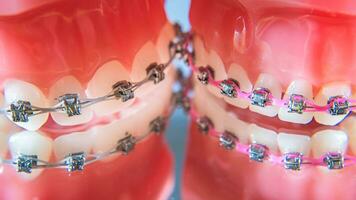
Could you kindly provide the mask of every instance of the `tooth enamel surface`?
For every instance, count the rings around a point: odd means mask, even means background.
[[[122,119],[127,121],[127,125],[128,124],[132,125],[128,129],[129,132],[136,136],[146,135],[149,131],[149,125],[151,121],[157,117],[162,116],[170,104],[172,91],[172,85],[174,81],[174,75],[172,74],[167,76],[165,80],[158,84],[156,89],[151,93],[146,95],[139,99],[138,98],[139,103],[122,113]],[[134,126],[138,124],[140,126]]]
[[[248,125],[244,122],[238,119],[234,113],[227,112],[225,115],[225,117],[223,119],[225,127],[225,130],[230,132],[234,134],[238,139],[239,142],[243,144],[248,144],[249,139],[249,135],[245,133]]]
[[[170,41],[174,38],[174,34],[175,34],[172,26],[170,23],[166,23],[160,32],[156,44],[156,48],[160,58],[161,63],[162,62],[167,62],[170,58],[169,51],[168,49]]]
[[[282,154],[294,152],[298,152],[303,154],[304,156],[308,156],[310,152],[311,144],[311,140],[309,136],[294,134],[283,133],[279,133],[277,137],[279,149]]]
[[[316,133],[312,136],[312,146],[313,156],[317,158],[318,158],[325,155],[326,153],[331,152],[337,152],[344,153],[346,150],[348,143],[348,138],[345,132],[341,131],[333,130],[324,130]]]
[[[224,64],[221,58],[216,51],[212,50],[211,50],[207,57],[208,59],[208,65],[211,66],[214,71],[214,79],[217,80],[222,80],[227,79],[227,75],[226,73]],[[209,91],[213,93],[216,96],[220,98],[222,98],[223,97],[220,91],[220,89],[214,86],[209,84],[210,85],[207,85]]]
[[[315,103],[320,106],[322,106],[326,105],[329,98],[329,97],[333,96],[342,95],[348,98],[351,94],[351,88],[349,84],[343,83],[331,83],[322,87],[318,93],[315,97]],[[347,115],[348,114],[342,115],[332,115],[327,111],[325,112],[320,112],[314,113],[314,117],[317,122],[321,124],[328,125],[335,125],[342,121]]]
[[[147,74],[146,69],[149,65],[153,63],[157,63],[160,64],[160,56],[159,56],[155,46],[151,41],[149,41],[144,44],[139,50],[135,56],[133,61],[131,73],[130,77],[132,82],[137,82],[141,81],[145,78]],[[141,97],[148,93],[152,91],[154,87],[152,82],[149,82],[143,85],[135,91],[135,96],[137,97]],[[162,62],[166,62],[168,60],[166,60]]]
[[[59,101],[55,99],[59,97],[60,96],[66,94],[79,94],[79,99],[86,99],[86,96],[83,88],[80,83],[75,77],[71,76],[65,76],[60,79],[56,82],[54,84],[50,89],[49,94],[49,99],[50,105],[57,105]],[[69,117],[68,117],[67,113],[63,112],[55,112],[51,113],[51,115],[54,121],[59,124],[65,126],[76,125],[86,123],[88,122],[92,119],[93,113],[90,106],[86,108],[82,108],[81,111],[81,115],[77,115]]]
[[[274,152],[275,154],[278,150],[277,135],[277,133],[271,130],[266,129],[258,126],[254,124],[250,124],[247,128],[247,132],[250,138],[250,143],[255,143],[262,144],[268,147],[270,151]]]
[[[268,74],[264,73],[260,74],[255,84],[254,88],[262,87],[265,88],[269,89],[272,94],[274,98],[281,99],[282,90],[281,87],[280,83],[272,76]],[[278,106],[272,106],[260,107],[256,105],[250,105],[249,108],[251,111],[264,115],[271,117],[273,117],[277,115],[279,108]]]
[[[0,131],[5,132],[5,133],[9,132],[10,129],[13,128],[14,125],[13,124],[6,116],[2,115],[0,115]],[[0,93],[0,108],[4,108],[5,106],[5,101],[4,97],[2,93]]]
[[[195,36],[197,37],[194,37],[194,41],[195,57],[195,64],[198,66],[205,66],[209,63],[207,63],[208,54],[205,48],[204,44],[202,40],[199,36]]]
[[[4,94],[6,105],[10,105],[10,104],[19,100],[29,101],[32,106],[43,107],[49,106],[47,100],[41,90],[32,84],[23,81],[11,79],[4,82]],[[33,116],[30,116],[28,122],[16,122],[17,125],[26,129],[32,131],[38,130],[47,120],[49,115],[47,112],[42,114]],[[9,113],[7,118],[11,119],[11,113]]]
[[[249,92],[252,90],[252,84],[250,81],[246,72],[240,65],[233,63],[230,67],[228,71],[228,77],[231,78],[232,78],[238,81],[240,85],[240,88],[242,91]],[[226,97],[224,96],[225,101],[228,102],[228,103],[241,108],[246,108],[249,106],[250,102],[247,100],[239,98],[232,98]]]
[[[116,120],[109,124],[95,127],[92,132],[92,137],[93,151],[95,153],[101,153],[109,151],[116,147],[119,140],[124,137],[128,129],[128,126],[134,126],[131,124],[126,120]]]
[[[53,141],[39,132],[27,131],[22,131],[24,132],[17,133],[11,136],[9,140],[9,148],[13,159],[16,159],[20,154],[29,155],[37,155],[39,160],[48,162],[50,158],[53,146]],[[41,173],[43,169],[34,169],[31,174],[20,173],[26,178],[32,179],[36,177]],[[43,164],[42,162],[37,164]]]
[[[348,136],[349,144],[349,145],[351,149],[352,153],[356,155],[356,117],[354,116],[350,116],[344,120],[341,125],[345,130]]]
[[[71,153],[80,153],[78,152],[90,153],[92,146],[91,131],[87,131],[83,132],[77,132],[64,135],[57,137],[54,141],[54,152],[56,156],[57,160],[61,160],[67,156]],[[107,134],[105,131],[102,135],[104,135],[103,136]],[[99,142],[96,139],[95,142]]]
[[[205,116],[209,117],[214,125],[215,130],[220,131],[218,132],[224,131],[224,123],[222,119],[226,118],[225,117],[225,102],[217,98],[207,91],[206,87],[202,86],[199,82],[195,84],[194,104],[196,105],[197,110],[201,116]]]
[[[8,143],[9,135],[3,132],[0,132],[0,158],[2,158],[6,155],[8,146]]]
[[[118,60],[114,60],[106,63],[97,70],[93,77],[88,83],[87,89],[86,91],[88,98],[94,98],[104,96],[108,94],[112,91],[112,86],[117,82],[123,80],[130,80],[129,74],[122,64]],[[108,115],[119,111],[127,107],[132,104],[133,100],[125,101],[127,102],[122,102],[120,98],[119,100],[113,99],[115,100],[105,101],[92,105],[91,108],[98,116]]]
[[[313,94],[312,85],[308,82],[304,80],[295,80],[288,87],[284,96],[284,99],[288,101],[290,96],[293,94],[303,95],[306,99],[312,100],[313,96]],[[278,112],[278,116],[280,120],[290,122],[302,124],[306,124],[310,122],[313,118],[313,113],[311,112],[304,112],[301,114],[288,112],[288,108],[286,107],[281,107]]]

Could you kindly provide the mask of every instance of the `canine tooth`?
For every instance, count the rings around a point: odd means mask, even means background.
[[[80,99],[85,99],[86,97],[84,90],[80,83],[75,77],[71,76],[65,76],[58,80],[50,89],[49,93],[49,97],[50,105],[54,105],[58,104],[58,100],[55,99],[62,95],[71,93],[78,94]],[[81,109],[81,113],[82,114],[69,117],[68,117],[67,113],[59,112],[55,112],[51,113],[51,115],[54,121],[59,124],[65,126],[76,125],[86,123],[90,121],[92,119],[93,113],[90,107],[86,107],[88,108],[83,108]]]
[[[269,89],[272,94],[274,98],[280,99],[281,97],[282,91],[280,83],[271,75],[265,73],[261,73],[263,74],[260,74],[255,84],[254,88],[262,87],[265,88]],[[264,115],[271,117],[273,117],[277,115],[279,107],[277,106],[272,106],[260,107],[256,105],[250,105],[249,108],[251,111]]]
[[[237,118],[234,113],[228,112],[225,115],[225,117],[223,119],[225,126],[225,130],[230,132],[236,135],[238,139],[239,142],[244,144],[248,144],[249,137],[248,134],[246,134],[247,123],[244,122]]]
[[[354,116],[349,116],[348,118],[343,121],[341,125],[345,130],[348,136],[351,152],[356,155],[356,117]]]
[[[90,153],[92,146],[92,142],[90,133],[92,132],[90,131],[87,131],[83,132],[77,132],[64,135],[57,137],[54,141],[54,152],[58,160],[60,160],[64,158],[71,153],[77,153],[79,152]],[[105,133],[101,135],[104,135],[108,133]],[[95,140],[96,143],[99,140]]]
[[[4,82],[4,95],[7,106],[8,105],[19,100],[28,101],[30,102],[32,106],[43,107],[49,106],[47,100],[41,90],[34,85],[20,80],[11,79]],[[49,114],[44,112],[43,114],[31,116],[28,122],[14,122],[19,126],[31,131],[37,130],[47,121]],[[11,119],[11,113],[9,113],[7,118]]]
[[[252,90],[252,83],[251,83],[245,70],[239,65],[235,63],[232,63],[228,71],[228,77],[233,78],[239,82],[240,86],[240,88],[242,91],[249,92]],[[242,108],[246,108],[249,106],[249,102],[250,101],[239,98],[232,98],[226,97],[224,96],[225,101],[235,106]]]
[[[50,158],[53,146],[53,141],[49,138],[38,132],[28,131],[22,131],[24,132],[17,133],[11,136],[9,140],[9,148],[13,159],[16,159],[20,154],[27,155],[37,155],[39,160],[48,162]],[[34,169],[31,174],[27,174],[21,173],[26,179],[32,179],[37,177],[41,173],[43,169]],[[37,164],[43,164],[42,162]]]
[[[338,82],[336,83],[331,83],[323,86],[318,93],[315,98],[315,103],[318,105],[322,106],[326,105],[329,98],[329,97],[333,96],[342,95],[348,98],[351,94],[351,89],[350,85],[345,83]],[[342,115],[332,115],[327,111],[325,112],[320,112],[314,113],[314,117],[317,122],[321,124],[328,125],[335,125],[342,121],[347,115],[348,114]]]
[[[103,96],[109,94],[112,90],[112,86],[117,82],[121,80],[129,80],[129,74],[123,65],[117,60],[113,60],[106,63],[97,70],[93,77],[89,82],[87,87],[87,91],[86,91],[88,98],[94,98]],[[104,101],[93,105],[92,108],[97,115],[100,116],[111,114],[119,111],[127,107],[132,104],[133,100],[131,100],[124,102],[120,100],[112,100],[108,101]]]
[[[207,60],[208,56],[208,53],[201,38],[199,36],[195,36],[197,37],[194,37],[194,41],[195,57],[195,64],[198,66],[204,66],[208,64]]]
[[[250,124],[249,126],[248,124],[247,130],[249,137],[251,143],[255,143],[262,144],[268,147],[270,151],[274,152],[275,154],[278,150],[277,137],[277,133],[271,130],[266,129],[258,126],[254,124]]]
[[[9,135],[3,132],[0,132],[0,158],[4,157],[6,155],[8,147],[8,143]]]
[[[172,26],[170,23],[166,23],[161,30],[158,37],[156,44],[156,48],[158,52],[160,59],[161,62],[165,62],[169,60],[170,58],[170,56],[168,48],[170,42],[174,36],[175,34]]]
[[[214,79],[217,80],[222,80],[227,79],[227,75],[226,73],[224,64],[221,58],[216,51],[212,50],[211,50],[208,56],[208,65],[210,65],[214,71]],[[216,87],[211,85],[207,85],[208,90],[218,97],[221,98],[223,97],[221,93],[219,88]]]
[[[225,102],[218,99],[209,92],[207,91],[205,87],[199,84],[195,84],[195,88],[194,103],[195,104],[200,115],[209,117],[214,125],[214,128],[218,131],[224,131],[224,123],[222,120],[225,116]]]
[[[310,152],[311,144],[311,140],[309,136],[294,134],[283,133],[279,133],[277,137],[279,149],[282,154],[294,152],[298,152],[303,154],[304,156],[308,156]]]
[[[325,155],[326,153],[331,152],[335,152],[344,153],[346,150],[348,143],[348,138],[346,133],[342,131],[334,130],[325,130],[315,133],[312,137],[312,146],[313,156],[318,158]]]
[[[141,81],[145,78],[147,74],[146,69],[150,64],[159,62],[159,56],[155,46],[151,41],[145,43],[137,53],[135,56],[133,60],[132,68],[130,77],[133,82],[137,82]],[[148,82],[140,87],[134,92],[137,97],[141,97],[148,93],[149,93],[155,88],[153,83],[152,82]],[[168,45],[167,48],[168,50]]]
[[[312,100],[313,96],[313,94],[312,85],[308,82],[304,80],[294,80],[288,87],[286,92],[284,96],[284,99],[288,101],[290,96],[290,95],[295,94],[302,95],[307,99]],[[306,124],[310,122],[313,118],[313,113],[309,112],[304,112],[301,114],[288,112],[288,108],[286,107],[281,107],[279,110],[278,115],[279,119],[283,121],[292,122],[302,124]]]

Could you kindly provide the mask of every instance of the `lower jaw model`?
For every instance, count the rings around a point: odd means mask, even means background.
[[[74,1],[32,1],[1,2],[0,11],[0,80],[2,92],[0,96],[0,154],[1,158],[0,179],[0,199],[167,199],[172,191],[174,179],[173,160],[162,135],[168,116],[176,104],[182,105],[191,119],[186,160],[182,180],[182,199],[351,199],[355,198],[356,130],[354,110],[356,96],[353,91],[355,67],[353,61],[354,6],[352,2],[343,4],[319,2],[312,3],[301,0],[286,2],[266,1],[192,0],[190,16],[193,31],[186,33],[167,22],[162,1],[147,0],[117,1],[80,0]],[[172,66],[172,59],[183,59],[192,71],[192,76],[185,81]],[[178,81],[184,89],[173,94],[172,87]]]

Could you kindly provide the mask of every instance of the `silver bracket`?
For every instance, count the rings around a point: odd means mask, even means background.
[[[151,131],[158,134],[164,131],[165,127],[165,119],[162,117],[160,116],[156,118],[150,122],[149,126]]]
[[[211,75],[214,79],[214,71],[211,66],[206,66],[204,67],[199,67],[198,72],[199,70],[197,77],[197,78],[202,84],[207,85],[209,83],[209,79]]]
[[[303,160],[303,155],[301,153],[297,152],[291,152],[283,155],[283,160],[285,170],[286,169],[295,170],[299,171]]]
[[[224,149],[229,150],[233,150],[235,148],[236,144],[237,137],[232,133],[227,131],[225,131],[220,135],[219,139],[220,147],[221,145]]]
[[[222,94],[228,97],[232,98],[236,98],[237,96],[237,89],[235,89],[240,87],[240,86],[239,82],[236,80],[232,78],[228,78],[230,79],[223,80],[220,84],[221,90],[221,94]]]
[[[152,63],[146,68],[146,72],[148,79],[149,80],[153,81],[154,84],[156,84],[164,80],[165,76],[164,70],[165,66],[162,64]]]
[[[125,80],[121,80],[123,81],[119,81],[112,86],[112,87],[114,91],[114,96],[118,99],[120,99],[121,97],[122,102],[125,102],[133,98],[134,98],[134,91],[132,89],[132,83]]]
[[[349,107],[349,103],[345,97],[343,96],[333,96],[332,98],[331,96],[327,102],[327,105],[329,105],[329,113],[332,115],[342,115],[347,114]]]
[[[64,163],[65,163],[67,167],[67,171],[69,172],[76,171],[80,171],[84,169],[85,160],[85,156],[84,152],[79,152],[77,153],[72,153],[67,156],[66,157]]]
[[[121,152],[125,155],[126,155],[134,149],[136,142],[136,138],[131,135],[132,134],[126,133],[126,136],[118,141],[117,145],[116,150]]]
[[[74,116],[76,115],[80,115],[81,113],[81,107],[80,103],[79,96],[78,94],[67,94],[60,96],[58,99],[59,102],[62,102],[64,107],[63,110],[67,113],[68,117]]]
[[[337,152],[330,152],[326,154],[323,160],[323,162],[327,165],[328,169],[340,169],[344,168],[344,158],[342,154]]]
[[[266,156],[267,148],[266,146],[261,144],[253,143],[254,144],[250,144],[249,147],[248,151],[249,153],[249,158],[252,160],[259,162],[263,162]]]
[[[303,95],[293,94],[289,97],[288,106],[288,112],[293,113],[295,113],[302,114],[306,107],[306,100],[304,96]]]
[[[33,115],[34,114],[31,103],[29,101],[25,101],[19,100],[10,105],[10,111],[12,114],[12,118],[13,122],[28,122],[29,120],[29,116]]]
[[[250,97],[251,103],[252,105],[256,105],[261,107],[265,107],[271,100],[270,99],[270,95],[271,93],[269,89],[265,88],[257,88],[253,90],[251,95]]]
[[[211,126],[212,127],[213,127],[213,123],[212,122],[207,116],[202,116],[204,117],[199,117],[196,122],[198,126],[199,131],[204,134],[208,134]]]
[[[26,155],[20,154],[16,159],[14,163],[17,167],[17,172],[22,172],[30,174],[31,173],[33,168],[37,166],[38,156],[36,155]]]

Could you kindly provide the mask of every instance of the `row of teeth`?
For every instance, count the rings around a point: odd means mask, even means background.
[[[315,132],[311,137],[296,133],[282,132],[278,133],[272,130],[264,128],[252,123],[250,124],[241,120],[233,113],[225,111],[225,103],[213,96],[203,87],[199,84],[195,84],[194,104],[200,116],[205,116],[209,118],[214,129],[218,133],[230,132],[237,138],[239,143],[243,145],[256,144],[260,144],[267,147],[269,152],[274,155],[292,153],[299,153],[308,158],[311,154],[313,158],[318,159],[322,158],[329,153],[337,153],[341,155],[345,154],[349,145],[353,154],[356,155],[356,117],[352,116],[344,121],[340,130],[323,130]]]
[[[86,155],[101,155],[117,147],[117,141],[125,137],[126,133],[129,133],[136,138],[141,138],[148,132],[152,119],[164,115],[171,102],[172,85],[175,80],[174,71],[172,70],[172,75],[167,76],[161,83],[156,85],[154,90],[144,97],[145,100],[127,107],[120,114],[119,118],[113,118],[103,124],[99,124],[83,131],[72,132],[58,137],[54,139],[50,136],[51,132],[44,129],[43,131],[20,131],[15,126],[15,131],[0,131],[0,157],[5,158],[9,151],[13,161],[16,161],[19,155],[35,155],[44,163],[54,160],[61,160],[70,154],[82,152]],[[30,175],[21,173],[22,177],[33,179],[43,172],[42,168],[33,171]],[[111,157],[102,161],[112,160]],[[135,125],[140,124],[140,126]]]
[[[64,126],[70,126],[88,123],[92,120],[94,115],[99,117],[112,114],[129,107],[137,100],[144,99],[147,94],[156,89],[153,82],[147,82],[135,91],[135,99],[131,99],[125,102],[117,100],[100,102],[88,107],[81,109],[81,114],[72,116],[69,118],[67,113],[63,112],[58,112],[44,113],[30,116],[27,122],[16,121],[12,115],[16,113],[6,108],[11,108],[11,104],[18,102],[30,102],[32,107],[47,108],[51,105],[58,105],[58,97],[64,94],[73,94],[77,95],[82,99],[94,99],[102,97],[112,92],[112,86],[119,80],[131,80],[134,84],[145,79],[147,75],[144,66],[148,66],[152,63],[170,60],[170,56],[167,48],[171,39],[174,35],[171,25],[167,24],[162,30],[156,43],[148,42],[142,46],[133,60],[131,75],[118,60],[109,61],[103,64],[96,72],[92,78],[87,84],[86,90],[83,86],[74,76],[65,76],[56,81],[49,89],[47,97],[39,88],[32,84],[21,80],[9,79],[4,81],[3,90],[3,94],[0,94],[0,106],[7,110],[13,112],[7,112],[7,117],[21,127],[27,130],[34,131],[38,130],[45,123],[50,115],[57,124]],[[170,69],[167,69],[168,73]]]
[[[293,81],[288,87],[287,89],[283,94],[281,85],[277,79],[271,75],[266,73],[261,73],[258,77],[255,84],[253,85],[243,67],[235,63],[231,64],[227,73],[226,74],[224,65],[219,55],[214,50],[206,51],[202,41],[199,37],[195,36],[194,40],[195,58],[195,66],[211,66],[214,72],[214,80],[227,80],[228,77],[238,81],[240,91],[246,91],[246,94],[259,88],[267,88],[274,98],[274,103],[275,105],[262,107],[257,105],[252,105],[250,100],[246,95],[246,98],[232,98],[222,94],[219,84],[220,82],[215,81],[215,85],[208,84],[208,90],[218,97],[223,99],[230,104],[244,109],[249,108],[249,110],[266,116],[273,117],[278,116],[280,120],[294,123],[305,124],[311,122],[314,118],[316,122],[325,125],[335,125],[342,121],[347,116],[352,109],[355,112],[348,103],[355,103],[351,99],[343,105],[345,110],[341,107],[338,111],[346,111],[338,113],[338,115],[332,115],[328,113],[325,105],[328,105],[328,100],[332,97],[338,96],[342,97],[341,100],[346,100],[353,97],[356,97],[356,94],[352,95],[352,90],[351,85],[345,82],[335,82],[324,85],[314,97],[313,92],[313,87],[308,81],[300,79]],[[279,106],[289,101],[289,97],[294,94],[302,95],[306,99],[313,102],[316,106],[320,106],[320,110],[325,112],[304,112],[302,113],[290,112],[287,106]]]

